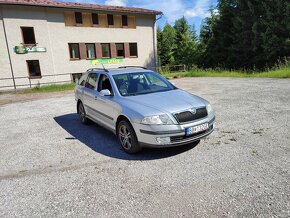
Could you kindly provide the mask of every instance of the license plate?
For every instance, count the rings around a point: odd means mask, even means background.
[[[197,126],[191,127],[185,129],[186,136],[187,136],[201,132],[207,130],[209,127],[208,123],[205,123]]]

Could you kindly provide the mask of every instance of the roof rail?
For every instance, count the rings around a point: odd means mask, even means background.
[[[146,67],[138,66],[122,66],[118,68],[137,68],[148,69]]]
[[[86,71],[89,72],[95,70],[104,70],[105,72],[109,72],[107,69],[103,68],[91,68]]]

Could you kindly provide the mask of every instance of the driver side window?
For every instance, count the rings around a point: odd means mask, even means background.
[[[108,89],[112,94],[112,88],[109,78],[104,74],[102,74],[99,79],[98,85],[98,89],[97,89],[99,93],[102,90]]]

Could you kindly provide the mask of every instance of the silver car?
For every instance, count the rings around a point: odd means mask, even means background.
[[[214,129],[215,115],[209,102],[199,97],[177,88],[167,80],[157,73],[140,67],[123,67],[116,69],[89,69],[80,79],[75,89],[75,98],[77,102],[77,111],[80,116],[80,121],[84,124],[93,121],[106,128],[116,134],[120,143],[125,151],[129,153],[135,153],[139,151],[144,147],[170,147],[193,143],[197,144],[199,140],[207,136],[212,133]]]

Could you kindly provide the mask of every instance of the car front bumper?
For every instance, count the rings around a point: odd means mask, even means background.
[[[173,147],[192,143],[201,139],[211,134],[214,130],[215,121],[215,117],[208,118],[207,118],[193,122],[185,124],[175,125],[155,125],[155,126],[139,124],[134,124],[134,128],[139,142],[142,147]],[[200,125],[208,122],[209,128],[206,130],[186,137],[185,130],[186,128]],[[167,142],[165,143],[160,142],[160,139],[166,139]]]

